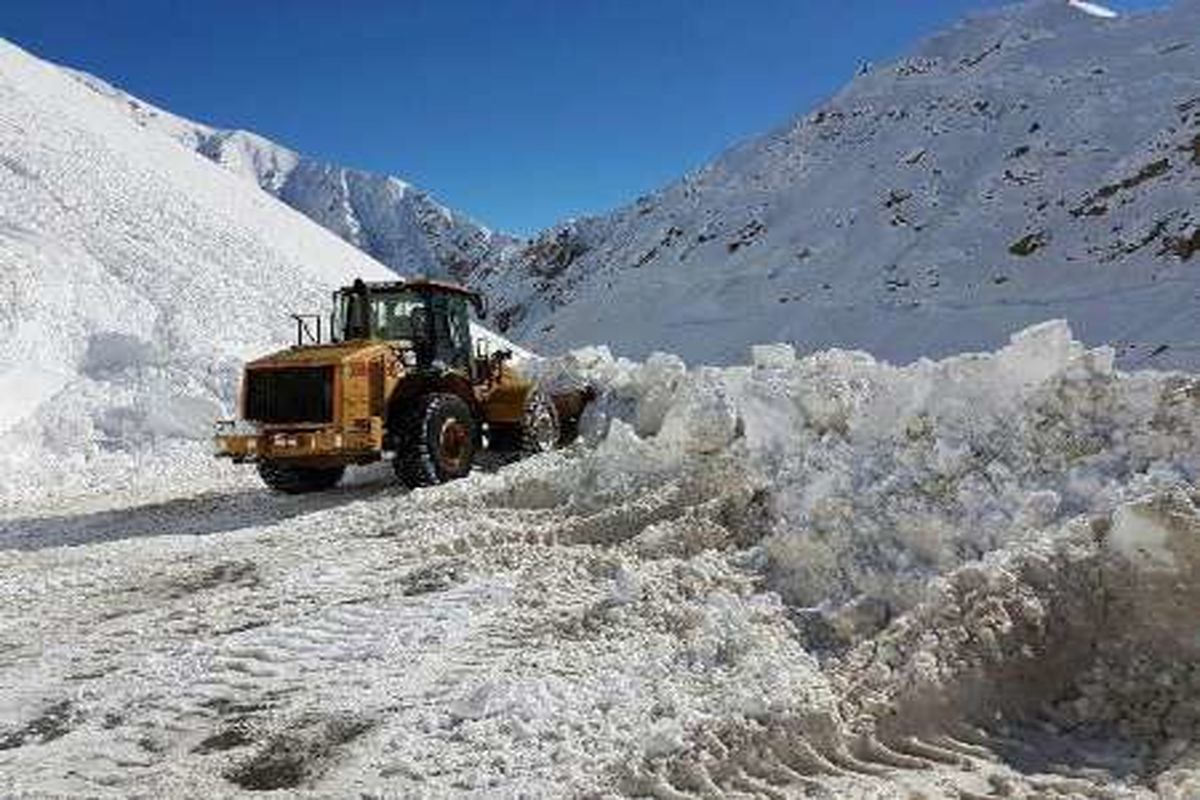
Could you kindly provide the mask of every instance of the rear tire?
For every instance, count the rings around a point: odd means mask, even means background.
[[[264,483],[272,490],[287,494],[301,494],[325,490],[335,487],[345,472],[345,467],[319,468],[292,466],[276,461],[260,461],[257,466],[259,474]]]
[[[396,474],[402,483],[411,488],[430,486],[466,476],[470,472],[475,451],[476,425],[469,406],[460,397],[451,394],[435,393],[419,398],[398,422],[398,446],[393,465]]]

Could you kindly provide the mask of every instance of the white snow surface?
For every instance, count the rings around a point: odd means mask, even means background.
[[[161,132],[141,127],[107,98],[6,42],[0,42],[0,368],[0,506],[67,494],[130,488],[145,492],[186,475],[220,481],[240,480],[237,472],[217,466],[206,451],[214,419],[231,413],[243,359],[289,344],[295,334],[289,311],[325,311],[330,291],[356,278],[392,280],[396,274],[237,176],[187,150]]]
[[[798,796],[877,797],[1066,794],[1083,797],[1194,797],[1200,768],[1196,620],[1200,615],[1200,514],[1191,485],[1200,466],[1200,385],[1188,374],[1114,371],[1110,349],[1086,350],[1060,321],[1026,330],[1000,351],[894,367],[859,352],[828,351],[796,359],[783,347],[757,349],[755,365],[694,368],[665,353],[635,364],[593,347],[539,365],[545,382],[593,381],[603,392],[583,423],[579,446],[411,493],[370,477],[333,492],[298,499],[246,488],[203,492],[183,480],[174,498],[151,504],[120,499],[0,520],[0,793],[49,795],[229,797],[272,788],[303,796]]]
[[[896,363],[1000,346],[1014,331],[1048,318],[1065,318],[1086,343],[1114,345],[1121,366],[1194,367],[1200,364],[1200,291],[1196,269],[1200,230],[1195,201],[1200,173],[1200,1],[1178,0],[1165,10],[1099,20],[1059,0],[1037,0],[977,15],[922,43],[904,58],[871,69],[827,101],[765,135],[740,144],[700,170],[611,214],[568,221],[544,233],[511,260],[479,270],[473,280],[493,293],[510,331],[548,352],[605,341],[617,352],[640,359],[656,348],[708,363],[738,363],[749,345],[783,340],[808,353],[828,347],[862,348]]]

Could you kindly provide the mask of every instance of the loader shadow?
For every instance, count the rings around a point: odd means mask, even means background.
[[[0,520],[0,550],[32,551],[55,547],[85,545],[112,541],[170,535],[202,536],[268,525],[381,494],[404,492],[390,482],[372,482],[345,486],[308,495],[284,495],[258,488],[206,493],[138,506],[72,515],[50,515]]]

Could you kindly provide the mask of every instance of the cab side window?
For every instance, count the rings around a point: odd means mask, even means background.
[[[431,299],[435,342],[435,358],[451,366],[463,369],[469,368],[470,356],[470,344],[469,321],[466,302],[463,297],[438,295]]]

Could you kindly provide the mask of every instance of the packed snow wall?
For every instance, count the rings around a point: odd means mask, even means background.
[[[718,471],[720,492],[740,491],[757,498],[768,528],[759,556],[768,561],[771,586],[796,605],[845,610],[841,625],[879,625],[917,600],[927,579],[1076,515],[1110,509],[1133,496],[1193,481],[1200,466],[1200,383],[1186,373],[1117,372],[1109,349],[1085,349],[1062,322],[1047,322],[1014,335],[1010,344],[997,352],[893,366],[864,353],[832,350],[797,359],[788,345],[755,347],[751,366],[690,369],[676,357],[657,353],[641,364],[613,358],[604,348],[586,349],[542,366],[548,381],[593,381],[604,390],[583,421],[583,436],[598,442],[594,452],[538,479],[556,484],[557,499],[601,506],[636,493]]]
[[[623,772],[627,792],[672,797],[674,792],[764,791],[784,784],[835,793],[860,791],[864,776],[884,776],[893,789],[929,790],[929,784],[896,777],[896,770],[972,770],[971,758],[995,757],[1024,774],[1078,772],[1075,778],[988,778],[1004,785],[1093,796],[1191,796],[1196,784],[1199,673],[1193,667],[1200,599],[1193,588],[1200,557],[1200,505],[1194,491],[1200,433],[1200,384],[1190,374],[1115,371],[1111,350],[1084,348],[1063,322],[1048,322],[1017,333],[1003,350],[895,367],[858,352],[828,351],[800,359],[785,345],[757,346],[747,367],[689,367],[666,353],[635,364],[593,347],[542,365],[546,382],[592,382],[604,389],[581,426],[595,448],[550,469],[525,465],[504,476],[486,502],[494,506],[565,509],[573,521],[550,534],[555,543],[616,545],[642,559],[691,562],[714,550],[730,553],[727,565],[777,596],[805,651],[818,657],[838,704],[788,703],[772,688],[789,679],[812,689],[809,664],[761,665],[752,620],[764,605],[727,610],[704,658],[741,669],[764,694],[733,721],[692,721],[674,741]],[[1112,795],[1097,786],[1123,772],[1130,783]],[[634,569],[623,593],[645,597]]]

